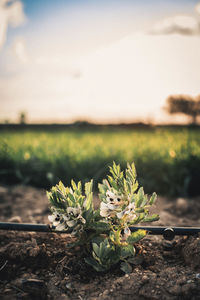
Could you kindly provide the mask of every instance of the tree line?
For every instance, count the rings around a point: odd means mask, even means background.
[[[194,97],[187,95],[183,95],[179,94],[181,95],[171,95],[166,99],[167,105],[166,109],[169,114],[179,114],[181,113],[186,115],[189,117],[190,117],[192,125],[193,124],[197,124],[197,118],[200,114],[200,95]]]

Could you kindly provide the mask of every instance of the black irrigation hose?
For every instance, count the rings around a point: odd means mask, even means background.
[[[133,226],[129,229],[133,232],[137,231],[138,229],[142,229],[148,231],[149,234],[156,235],[163,235],[164,239],[169,240],[173,240],[173,239],[176,235],[180,235],[184,236],[193,235],[200,233],[200,227],[175,227],[153,226]],[[16,223],[0,222],[0,230],[12,230],[17,231],[48,232],[64,233],[68,233],[70,232],[62,231],[56,231],[56,227],[46,224],[36,224]]]

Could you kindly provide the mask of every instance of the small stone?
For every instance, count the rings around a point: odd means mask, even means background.
[[[104,296],[108,295],[109,291],[107,290],[106,289],[103,293],[103,297]]]
[[[200,273],[197,273],[195,276],[196,279],[200,279]]]
[[[183,198],[178,198],[176,201],[176,213],[181,214],[186,212],[187,211],[188,211],[189,206],[187,200]]]
[[[143,281],[148,281],[149,280],[147,276],[145,274],[142,278]]]
[[[22,223],[22,220],[20,216],[14,216],[10,218],[9,217],[8,222],[15,223]]]
[[[67,289],[71,290],[72,288],[72,284],[70,283],[68,283],[65,285]]]
[[[187,280],[188,285],[189,284],[193,282],[192,280]]]
[[[4,293],[7,293],[12,292],[12,289],[6,288],[4,291]]]
[[[7,194],[8,192],[8,190],[4,187],[0,186],[0,194]]]

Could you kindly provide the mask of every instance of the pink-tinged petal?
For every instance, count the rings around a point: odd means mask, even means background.
[[[67,226],[72,227],[76,224],[76,221],[74,220],[70,220],[72,221],[68,221],[66,222]]]
[[[48,219],[52,224],[55,220],[55,216],[53,215],[49,215],[48,218]]]
[[[62,231],[66,230],[65,225],[60,223],[61,224],[59,224],[56,226],[56,230],[61,231]]]

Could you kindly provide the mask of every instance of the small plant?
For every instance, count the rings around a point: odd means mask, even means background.
[[[136,172],[134,163],[128,164],[125,171],[121,171],[120,165],[113,164],[110,168],[110,175],[99,186],[100,209],[94,210],[93,203],[92,181],[85,184],[83,193],[81,181],[76,184],[72,179],[71,187],[65,187],[62,182],[52,188],[47,194],[51,207],[52,215],[48,217],[57,230],[70,232],[72,236],[76,237],[76,242],[68,246],[82,245],[85,252],[85,261],[97,271],[101,272],[109,270],[114,265],[120,263],[121,270],[129,274],[132,270],[132,265],[135,261],[135,249],[134,244],[146,236],[147,232],[144,230],[138,230],[132,233],[129,226],[144,222],[151,222],[159,219],[158,214],[149,215],[149,208],[155,201],[157,196],[154,192],[149,199],[145,194],[142,187],[138,188],[138,183],[136,179]]]

